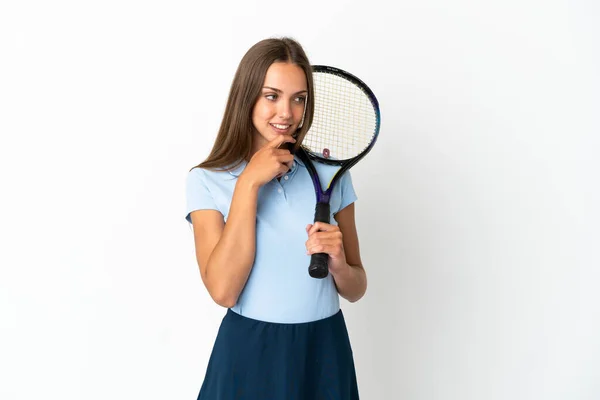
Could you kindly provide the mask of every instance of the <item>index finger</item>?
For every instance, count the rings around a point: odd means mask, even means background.
[[[287,142],[290,143],[294,143],[297,141],[290,135],[280,135],[267,144],[267,146],[269,146],[273,148],[278,148],[282,145]]]
[[[309,228],[308,233],[309,237],[310,235],[316,232],[322,231],[323,232],[340,230],[338,226],[322,222],[316,222]]]

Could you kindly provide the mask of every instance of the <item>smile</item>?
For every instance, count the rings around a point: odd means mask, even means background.
[[[277,124],[271,123],[270,125],[279,130],[287,130],[287,129],[292,126],[288,124],[285,125],[283,124]]]

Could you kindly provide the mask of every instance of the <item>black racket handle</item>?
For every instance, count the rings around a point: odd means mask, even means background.
[[[324,278],[328,276],[328,260],[329,256],[325,253],[316,253],[311,256],[311,261],[308,270],[310,276],[314,278],[320,279]],[[328,203],[317,203],[315,210],[315,222],[320,222],[329,223],[330,221],[329,214],[330,216],[330,207]]]

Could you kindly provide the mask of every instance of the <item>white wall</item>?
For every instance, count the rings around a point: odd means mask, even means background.
[[[303,44],[313,63],[334,65],[360,76],[377,93],[382,109],[382,132],[376,148],[353,171],[362,255],[370,278],[367,296],[357,304],[342,303],[354,348],[361,394],[363,399],[458,400],[590,400],[600,398],[600,294],[599,213],[600,7],[594,1],[421,1],[417,2],[349,1],[202,3],[193,1],[147,2],[129,0],[93,2],[4,1],[0,7],[0,235],[0,399],[195,399],[224,310],[211,302],[202,285],[195,263],[192,232],[184,220],[186,171],[206,156],[215,136],[233,73],[243,53],[256,41],[274,35],[293,35]]]

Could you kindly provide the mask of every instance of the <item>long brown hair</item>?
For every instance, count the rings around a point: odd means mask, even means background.
[[[295,148],[299,147],[312,122],[314,107],[314,96],[312,72],[312,67],[301,45],[294,39],[288,37],[264,39],[252,46],[243,57],[238,67],[233,80],[222,121],[214,145],[207,159],[193,168],[199,167],[209,169],[225,169],[230,170],[240,165],[241,161],[249,159],[252,147],[252,134],[255,129],[252,122],[252,110],[261,93],[262,87],[268,68],[275,62],[288,62],[297,65],[303,69],[306,76],[308,94],[305,105],[305,112],[303,124],[295,133],[296,142]]]

